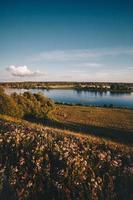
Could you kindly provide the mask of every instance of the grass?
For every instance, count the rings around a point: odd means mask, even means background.
[[[65,123],[69,123],[87,125],[99,127],[117,129],[115,130],[120,130],[133,131],[133,110],[126,109],[108,108],[91,107],[83,106],[73,106],[61,105],[57,105],[54,110],[51,111],[50,116],[51,117],[52,117],[58,121]]]
[[[109,141],[105,139],[89,135],[85,135],[48,127],[31,123],[6,116],[0,115],[0,199],[17,200],[74,200],[80,200],[78,199],[87,200],[114,200],[118,199],[123,200],[129,200],[133,199],[133,193],[132,189],[133,181],[133,147]]]
[[[103,144],[108,145],[119,150],[123,150],[124,151],[129,152],[133,150],[133,147],[127,144],[121,144],[117,142],[110,141],[110,140],[99,137],[94,136],[90,134],[91,135],[81,133],[79,132],[74,132],[67,130],[63,130],[58,128],[54,128],[47,126],[43,126],[42,123],[32,123],[28,121],[21,119],[12,117],[5,115],[1,115],[0,113],[0,121],[4,121],[12,125],[14,124],[22,126],[31,128],[37,130],[47,130],[53,132],[54,132],[59,135],[66,136],[64,135],[68,136],[67,135],[71,137],[71,136],[76,137],[80,139],[85,138],[89,139],[89,141],[94,143],[97,144]],[[1,132],[1,128],[0,130]]]

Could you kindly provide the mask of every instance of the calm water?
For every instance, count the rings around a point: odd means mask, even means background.
[[[83,91],[84,90],[79,91],[72,89],[48,89],[50,90],[42,89],[31,89],[27,90],[23,89],[9,89],[5,91],[8,93],[16,92],[18,93],[22,93],[26,91],[33,92],[31,93],[36,93],[40,92],[57,102],[71,103],[87,105],[98,105],[103,106],[101,105],[108,104],[106,105],[112,104],[116,106],[119,106],[133,108],[133,93],[129,94],[126,93],[122,94],[115,93],[115,94],[110,93],[109,91],[107,92],[99,93],[101,92]]]

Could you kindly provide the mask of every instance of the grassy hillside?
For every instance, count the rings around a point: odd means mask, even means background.
[[[129,144],[132,145],[133,143],[133,110],[126,109],[106,108],[89,107],[85,106],[75,106],[57,105],[54,109],[50,111],[48,117],[49,117],[49,121],[45,121],[44,123],[50,126],[56,127],[69,130],[76,132],[81,132],[88,135],[89,134],[102,137],[107,139],[121,143]]]
[[[71,123],[76,124],[89,125],[98,127],[109,128],[120,130],[133,131],[133,110],[126,109],[108,108],[91,107],[85,106],[75,106],[61,105],[57,105],[54,110],[51,111],[51,116],[57,120],[64,123]]]
[[[126,145],[122,145],[117,143],[111,142],[92,136],[85,136],[67,131],[62,131],[58,129],[50,128],[38,125],[31,124],[31,123],[0,115],[0,199],[17,200],[55,200],[53,199],[62,200],[76,200],[80,199],[85,200],[114,200],[118,199],[123,200],[129,200],[133,199],[133,192],[132,188],[133,182],[133,148]]]

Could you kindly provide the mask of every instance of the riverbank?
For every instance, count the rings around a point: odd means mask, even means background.
[[[101,108],[109,108],[122,109],[126,109],[133,110],[133,108],[129,108],[125,106],[115,106],[114,104],[110,104],[96,105],[91,104],[89,105],[85,105],[81,103],[72,103],[58,102],[58,101],[54,103],[57,105],[62,105],[66,106],[64,105],[69,106],[77,106],[86,107],[90,107],[94,108],[92,107]]]

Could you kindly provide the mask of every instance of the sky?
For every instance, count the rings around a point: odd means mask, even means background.
[[[133,0],[22,0],[0,0],[0,82],[7,81],[92,81],[129,82],[133,82]]]

